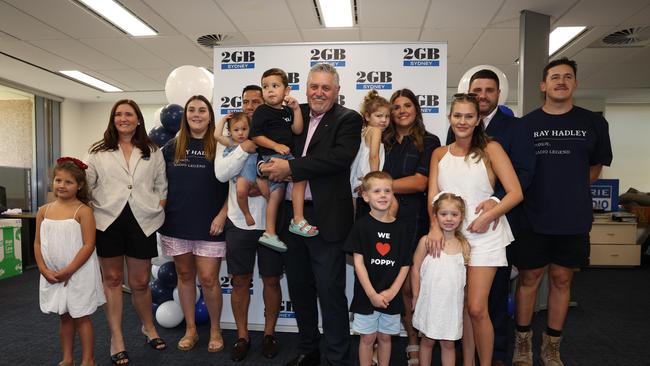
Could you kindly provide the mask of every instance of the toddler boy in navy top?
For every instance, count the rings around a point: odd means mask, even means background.
[[[299,104],[295,98],[289,96],[290,89],[287,74],[279,68],[273,68],[264,72],[261,81],[264,104],[256,109],[252,119],[251,138],[258,146],[258,152],[262,157],[262,161],[266,162],[274,157],[289,160],[294,158],[291,154],[294,136],[302,133],[304,124]],[[277,214],[280,204],[284,199],[286,183],[282,182],[269,182],[269,184],[260,184],[259,188],[268,201],[266,211],[266,230],[258,241],[264,245],[279,252],[285,252],[287,247],[278,237],[276,231]],[[289,230],[293,233],[307,237],[311,237],[319,234],[317,228],[308,224],[304,217],[304,199],[307,181],[294,182],[291,196],[294,214]]]
[[[360,334],[359,361],[362,365],[371,365],[374,342],[378,340],[378,365],[388,365],[390,360],[391,344],[391,336],[400,333],[400,315],[405,308],[400,291],[408,273],[412,261],[408,235],[405,227],[390,213],[389,208],[393,199],[392,178],[387,172],[375,171],[366,175],[362,182],[362,196],[365,202],[369,204],[371,211],[355,223],[344,246],[344,250],[353,253],[355,272],[354,293],[350,311],[354,313],[352,328],[355,333]]]

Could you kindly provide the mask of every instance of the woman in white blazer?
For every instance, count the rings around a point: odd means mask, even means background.
[[[141,331],[146,337],[150,346],[157,350],[165,350],[166,344],[158,335],[153,322],[151,293],[149,285],[152,258],[157,256],[156,230],[164,223],[164,208],[167,192],[164,158],[160,150],[147,136],[141,111],[133,100],[119,100],[112,108],[107,128],[102,139],[92,145],[87,161],[87,179],[92,192],[92,205],[96,219],[97,233],[96,246],[102,271],[104,289],[107,301],[105,311],[111,334],[110,354],[113,364],[124,365],[129,363],[121,326],[123,301],[122,288],[125,261],[128,271],[128,282],[132,295],[132,301],[142,323]]]

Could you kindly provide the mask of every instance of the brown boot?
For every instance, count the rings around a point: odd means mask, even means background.
[[[521,332],[515,331],[515,343],[513,356],[512,363],[513,366],[533,366],[532,340],[533,334],[532,330],[526,332]]]
[[[564,364],[560,358],[560,347],[561,337],[552,337],[543,332],[543,337],[541,349],[541,356],[542,362],[544,366],[564,366]]]

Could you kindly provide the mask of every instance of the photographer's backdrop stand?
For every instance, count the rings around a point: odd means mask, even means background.
[[[377,89],[380,95],[388,99],[396,89],[409,88],[417,95],[422,111],[426,128],[444,141],[448,125],[446,117],[447,63],[447,43],[316,43],[312,44],[287,44],[258,46],[220,47],[214,49],[214,85],[213,104],[217,119],[231,111],[241,111],[241,93],[244,86],[251,84],[260,85],[263,71],[276,67],[283,69],[288,74],[292,96],[302,103],[306,102],[305,90],[309,69],[317,63],[324,62],[334,64],[340,76],[339,104],[358,111],[361,102],[369,89]],[[262,283],[256,267],[251,288],[251,298],[248,322],[251,330],[263,330],[264,320],[264,304],[262,298]],[[296,332],[295,314],[292,308],[285,277],[281,282],[283,299],[277,330]],[[231,285],[227,273],[227,267],[224,260],[220,273],[223,295],[222,327],[235,329],[230,302]],[[346,291],[348,302],[352,300],[354,273],[353,267],[348,265]]]

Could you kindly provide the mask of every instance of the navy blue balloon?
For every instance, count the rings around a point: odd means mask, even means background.
[[[180,105],[174,104],[170,104],[162,108],[160,115],[160,120],[162,125],[166,130],[174,135],[179,131],[182,118],[183,114],[183,109]]]
[[[162,284],[160,280],[154,280],[151,284],[152,303],[161,304],[165,302],[173,299],[173,288],[168,287]]]
[[[171,133],[161,126],[155,126],[149,133],[149,137],[157,146],[162,147],[164,145],[176,135]]]
[[[504,105],[499,105],[498,107],[501,112],[507,115],[515,117],[514,116],[514,112],[508,107]]]
[[[165,263],[161,265],[158,271],[158,281],[164,286],[172,288],[176,287],[177,283],[177,274],[175,269],[175,265],[173,261]]]
[[[209,314],[203,297],[201,297],[199,301],[195,304],[195,320],[196,324],[201,324],[205,323],[209,321]]]

